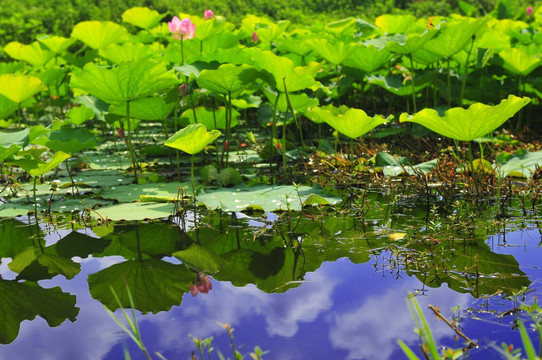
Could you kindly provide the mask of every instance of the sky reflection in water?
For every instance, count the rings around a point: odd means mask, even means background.
[[[267,294],[253,285],[237,287],[228,282],[219,282],[213,279],[213,288],[209,294],[199,294],[195,297],[185,293],[181,306],[174,306],[171,311],[138,316],[144,342],[151,353],[159,352],[168,359],[188,359],[195,347],[188,334],[203,338],[213,336],[215,349],[219,349],[226,357],[231,357],[227,333],[218,323],[229,324],[234,327],[234,341],[240,353],[247,354],[257,345],[269,352],[268,359],[390,359],[403,356],[396,342],[399,337],[413,348],[417,348],[418,338],[413,330],[415,326],[403,297],[414,291],[421,290],[419,299],[439,344],[453,345],[453,331],[441,322],[436,322],[427,308],[428,304],[438,305],[445,316],[450,317],[450,309],[459,305],[464,310],[474,303],[481,305],[485,300],[476,300],[469,294],[457,293],[444,285],[439,288],[428,288],[415,278],[375,268],[372,261],[364,264],[353,264],[346,258],[333,262],[324,262],[318,270],[306,274],[304,283],[281,294]],[[66,322],[57,328],[49,328],[42,318],[22,322],[18,338],[9,346],[0,346],[0,357],[5,358],[34,359],[38,353],[40,359],[123,359],[123,349],[126,345],[134,359],[144,358],[132,342],[108,316],[100,303],[92,298],[88,291],[87,276],[124,259],[120,257],[82,259],[82,271],[73,280],[67,281],[61,277],[39,283],[46,288],[62,285],[62,291],[77,295],[77,306],[81,308],[76,323]],[[540,269],[530,264],[538,264],[540,233],[536,230],[527,230],[507,234],[505,247],[502,236],[490,236],[486,242],[496,253],[513,254],[522,265],[521,269],[534,279],[540,278]],[[464,332],[478,338],[484,347],[491,340],[514,342],[518,347],[521,343],[516,333],[510,333],[509,319],[503,317],[503,325],[498,325],[495,321],[463,320]],[[1,276],[8,279],[13,277],[4,262],[0,267]],[[484,358],[499,356],[495,351],[484,350]],[[499,307],[499,301],[493,301],[488,307]],[[480,350],[475,350],[472,355],[480,354]],[[536,283],[534,295],[539,292]]]

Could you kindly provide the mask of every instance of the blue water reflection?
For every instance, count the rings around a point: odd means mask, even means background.
[[[454,345],[454,333],[447,325],[435,319],[427,308],[428,303],[439,306],[444,316],[451,317],[450,309],[459,305],[464,318],[461,323],[464,333],[476,338],[483,347],[472,351],[472,357],[499,358],[498,353],[488,348],[491,341],[514,343],[515,347],[521,347],[519,335],[511,330],[512,315],[497,318],[479,309],[502,311],[509,310],[512,302],[496,299],[474,299],[471,295],[455,292],[445,285],[438,288],[428,288],[416,278],[374,264],[383,264],[390,255],[385,251],[364,264],[355,264],[344,258],[334,262],[325,262],[316,271],[307,273],[302,284],[283,293],[268,294],[251,285],[236,287],[229,283],[212,280],[213,287],[209,294],[184,295],[181,306],[174,306],[171,311],[138,316],[144,342],[151,353],[158,352],[168,359],[188,359],[195,348],[188,334],[203,338],[214,336],[213,346],[227,357],[232,357],[227,334],[220,323],[234,326],[234,341],[238,350],[246,355],[257,345],[269,352],[267,359],[396,359],[404,356],[397,345],[397,339],[401,339],[413,348],[417,348],[418,337],[414,330],[415,324],[406,305],[405,296],[415,291],[429,321],[438,344]],[[76,259],[82,266],[82,271],[70,282],[59,276],[39,283],[46,288],[62,286],[63,291],[77,295],[77,306],[81,309],[76,322],[66,322],[57,328],[50,328],[42,318],[22,322],[18,338],[10,346],[0,346],[0,358],[35,359],[38,354],[40,359],[121,359],[126,346],[134,359],[144,359],[143,355],[107,314],[99,302],[91,298],[88,289],[87,276],[125,259],[119,257]],[[514,255],[524,271],[534,280],[541,277],[539,264],[541,235],[537,230],[525,230],[506,234],[506,243],[502,235],[489,236],[487,243],[494,252]],[[14,278],[3,261],[0,272],[4,279]],[[540,293],[539,285],[535,283],[528,300]]]

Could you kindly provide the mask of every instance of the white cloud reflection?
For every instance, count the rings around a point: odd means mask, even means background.
[[[398,337],[406,343],[417,341],[418,336],[414,331],[415,323],[408,310],[407,303],[403,296],[420,284],[416,279],[412,278],[405,282],[401,282],[401,287],[389,289],[382,294],[366,296],[362,305],[350,311],[331,316],[330,339],[333,347],[348,350],[348,359],[389,359],[398,347],[396,342]],[[446,285],[436,289],[430,289],[427,296],[421,296],[417,298],[430,324],[435,339],[438,344],[440,338],[450,335],[450,329],[445,324],[432,322],[433,315],[426,311],[427,305],[432,304],[439,305],[443,311],[459,305],[463,308],[467,306],[473,298],[467,294],[460,294],[448,289]]]

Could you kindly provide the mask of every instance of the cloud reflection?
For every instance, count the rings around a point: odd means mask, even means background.
[[[389,289],[381,294],[367,296],[362,305],[350,311],[346,311],[332,316],[329,336],[332,344],[336,348],[348,350],[348,359],[389,359],[397,348],[396,342],[398,337],[406,343],[415,343],[419,336],[414,333],[415,323],[408,310],[406,300],[402,297],[420,284],[414,279],[402,282],[400,287]],[[468,306],[472,299],[470,295],[456,293],[445,286],[435,289],[430,289],[427,296],[419,296],[418,300],[431,326],[435,340],[438,344],[440,338],[451,335],[451,330],[444,324],[431,321],[433,317],[426,309],[428,304],[438,304],[443,311],[459,305],[463,308]]]

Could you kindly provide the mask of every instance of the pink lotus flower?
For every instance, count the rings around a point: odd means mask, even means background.
[[[122,138],[124,138],[124,133],[122,128],[119,128],[117,132],[119,137]]]
[[[254,31],[251,37],[252,42],[257,43],[259,40],[258,34]]]
[[[214,18],[214,14],[212,10],[209,9],[204,11],[204,19],[207,20],[212,19]]]
[[[174,38],[180,40],[192,39],[195,34],[195,25],[192,23],[190,18],[186,18],[181,21],[176,15],[171,22],[168,22],[168,26],[171,33],[173,33]]]
[[[526,9],[526,13],[527,17],[529,17],[533,15],[534,11],[532,7],[530,6],[529,5]]]

